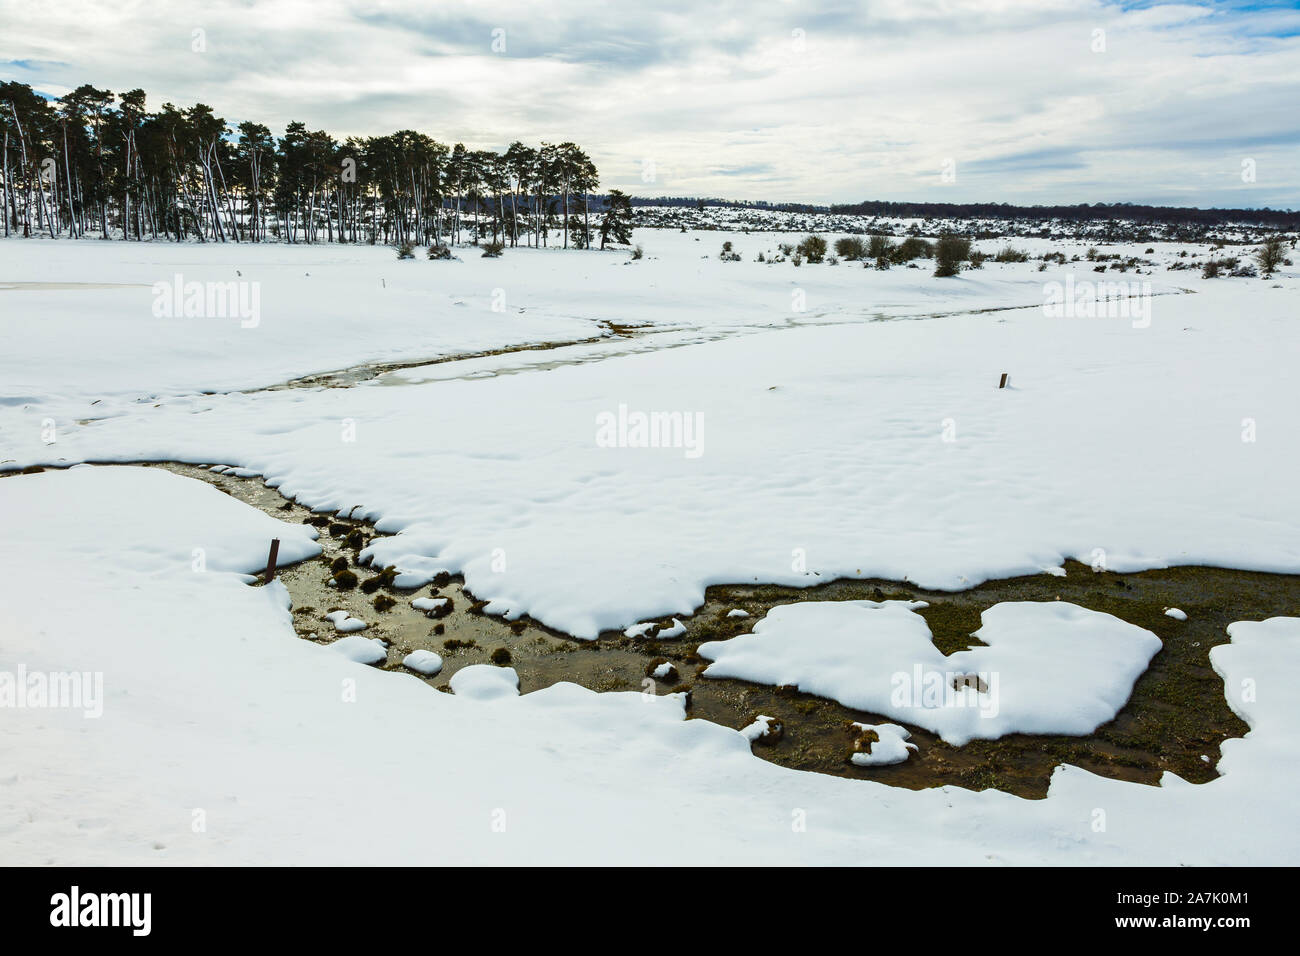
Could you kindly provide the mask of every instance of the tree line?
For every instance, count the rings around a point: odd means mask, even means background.
[[[1170,207],[1128,203],[1018,206],[1004,203],[960,203],[865,201],[860,203],[829,206],[828,211],[833,214],[909,219],[975,219],[998,220],[1024,219],[1036,221],[1058,220],[1072,222],[1123,221],[1147,224],[1180,224],[1206,227],[1246,224],[1288,230],[1300,229],[1300,213],[1285,210],[1178,207]]]
[[[617,191],[597,197],[598,171],[588,155],[572,142],[531,147],[517,140],[502,152],[448,145],[414,130],[338,140],[328,132],[291,121],[278,139],[266,125],[246,120],[232,128],[205,103],[182,109],[168,102],[151,112],[142,89],[118,93],[84,84],[56,101],[43,97],[26,84],[0,82],[4,234],[157,240],[409,243],[436,245],[491,238],[496,244],[590,248],[594,239],[628,243],[631,212],[628,198]]]
[[[1240,225],[1264,226],[1289,231],[1300,229],[1300,212],[1288,210],[1221,208],[1173,207],[1126,203],[1110,203],[1023,206],[1004,203],[969,203],[890,201],[877,200],[846,204],[820,205],[790,202],[747,201],[696,197],[644,197],[633,200],[635,206],[693,207],[702,210],[709,206],[807,214],[826,214],[894,219],[947,220],[1011,220],[1087,222],[1123,221],[1147,224],[1167,224],[1205,227]]]

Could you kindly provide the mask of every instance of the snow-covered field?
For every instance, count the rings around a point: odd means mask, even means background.
[[[1296,495],[1300,275],[1207,281],[1188,271],[1104,276],[1106,282],[1150,281],[1149,315],[1044,315],[1046,284],[1100,280],[1090,265],[996,264],[946,280],[920,269],[754,262],[789,236],[639,230],[646,256],[509,249],[502,259],[397,262],[388,248],[184,246],[38,241],[0,243],[0,468],[151,459],[228,464],[251,470],[313,509],[365,515],[387,532],[366,555],[416,584],[450,569],[497,614],[529,616],[581,638],[697,607],[708,584],[751,581],[806,585],[844,576],[878,576],[955,590],[992,577],[1056,571],[1067,557],[1121,571],[1195,563],[1300,574],[1300,499]],[[247,588],[272,535],[282,538],[282,562],[316,553],[312,535],[174,474],[89,467],[0,479],[0,672],[102,674],[101,717],[76,707],[0,709],[0,857],[9,862],[312,862],[1295,863],[1300,841],[1287,821],[1296,779],[1300,617],[1236,624],[1211,659],[1250,735],[1224,744],[1220,779],[1196,787],[1169,775],[1158,789],[1060,768],[1045,801],[948,788],[916,792],[786,770],[753,757],[745,734],[685,716],[680,697],[593,693],[568,683],[517,698],[500,674],[462,671],[452,696],[296,639],[282,586]],[[1062,678],[1027,645],[1035,628],[1062,640],[1099,641],[1105,655],[1068,659],[1075,696],[1036,692],[999,732],[1037,728],[1041,716],[1093,727],[1121,704],[1153,649],[1144,636],[1057,608],[1046,614],[992,613],[968,668],[1032,685]],[[717,667],[751,641],[775,642],[747,665],[751,680],[834,674],[839,647],[800,644],[826,624],[805,610],[756,622],[756,635],[719,648]],[[257,315],[160,316],[157,287],[192,282],[256,282]],[[266,389],[291,379],[371,363],[412,365],[345,388]],[[457,355],[596,338],[597,343],[444,362]],[[665,428],[663,447],[642,447],[641,417]],[[727,238],[745,255],[740,263],[716,258]],[[834,678],[817,694],[853,693],[852,682]],[[1167,265],[1183,246],[1149,257]],[[609,325],[653,327],[620,336]],[[892,653],[913,646],[890,633]]]

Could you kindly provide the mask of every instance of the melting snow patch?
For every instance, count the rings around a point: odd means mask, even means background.
[[[507,697],[517,697],[519,693],[517,672],[512,668],[483,664],[467,665],[455,673],[451,678],[449,683],[452,691],[456,696],[478,700],[492,700]]]
[[[752,723],[741,729],[740,733],[746,737],[750,742],[773,743],[780,739],[783,734],[783,723],[777,718],[759,714]]]
[[[672,626],[664,627],[655,622],[642,622],[631,626],[624,630],[624,636],[631,638],[639,638],[645,636],[653,631],[653,635],[656,639],[663,638],[674,638],[682,635],[687,631],[685,626],[678,618],[672,618]],[[656,632],[655,628],[662,628]]]
[[[909,742],[910,732],[895,724],[872,725],[854,722],[853,726],[860,731],[854,743],[855,752],[851,756],[851,762],[859,766],[877,766],[897,764],[906,761],[911,753],[918,750],[917,746]]]
[[[733,609],[727,612],[726,617],[731,618],[741,618],[748,617],[749,613],[742,609]]]
[[[1167,616],[1180,621],[1186,621],[1188,618],[1186,613],[1178,608],[1166,608],[1164,613]]]
[[[386,646],[383,641],[364,637],[356,633],[339,639],[328,645],[330,649],[342,654],[352,661],[363,664],[374,664],[386,660],[387,654]]]
[[[435,611],[445,605],[449,599],[445,598],[430,598],[422,597],[411,600],[411,606],[416,609],[427,612]]]
[[[346,610],[336,610],[327,614],[324,619],[331,622],[337,631],[343,633],[350,633],[365,629],[368,625],[363,620],[350,616]]]
[[[985,644],[946,657],[935,647],[924,619],[916,612],[925,602],[890,601],[803,602],[776,607],[748,635],[700,645],[697,653],[714,662],[703,672],[706,677],[730,677],[773,685],[794,685],[803,691],[924,728],[959,746],[973,739],[994,739],[1014,732],[1086,735],[1113,718],[1129,697],[1133,684],[1162,645],[1155,634],[1112,616],[1059,601],[1001,603],[983,612],[981,629],[974,634]]]
[[[424,649],[418,649],[405,656],[402,662],[404,666],[426,676],[437,674],[442,669],[443,661],[439,654]]]

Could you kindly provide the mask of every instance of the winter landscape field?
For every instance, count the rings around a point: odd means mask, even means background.
[[[666,828],[712,859],[742,862],[1291,862],[1298,852],[1285,816],[1296,758],[1290,686],[1299,677],[1300,620],[1254,607],[1293,608],[1300,562],[1294,410],[1300,274],[1208,281],[1166,267],[1209,246],[1100,247],[1148,262],[1127,313],[1052,316],[1043,289],[1084,274],[1076,264],[996,263],[943,280],[922,269],[753,261],[791,238],[778,233],[649,229],[634,234],[645,255],[524,249],[445,262],[399,261],[387,247],[9,241],[2,249],[4,469],[3,573],[6,657],[32,673],[102,674],[96,713],[23,707],[6,713],[6,858],[15,862],[447,862],[674,862],[681,849],[655,837]],[[1014,751],[963,779],[932,768],[933,787],[845,757],[836,773],[799,772],[797,747],[823,746],[860,758],[857,731],[823,730],[805,712],[818,697],[841,703],[860,724],[934,731],[949,745],[1019,735],[1076,735],[1099,746],[1024,781]],[[1113,720],[1162,646],[1195,635],[1201,644],[1173,697],[1193,738],[1118,747],[1093,733]],[[1006,577],[1037,583],[1048,601],[983,599],[969,616],[972,649],[947,658],[932,644],[923,601]],[[1270,573],[1239,608],[1223,594],[1179,586],[1175,618],[1139,573],[1184,565]],[[259,283],[257,317],[153,314],[180,276],[184,284]],[[411,830],[384,842],[351,825],[379,800],[478,825]],[[271,538],[299,576],[256,587]],[[924,680],[970,673],[997,687],[924,695]],[[708,719],[692,719],[692,698],[719,677],[730,684]],[[1188,742],[1204,767],[1192,782],[1163,765]],[[753,739],[763,721],[787,724],[784,759]],[[819,600],[818,585],[869,580],[846,602]],[[1088,248],[1065,240],[1021,245],[1080,255]],[[900,704],[898,676],[926,675]],[[417,610],[455,592],[452,614]],[[650,447],[650,416],[662,415],[662,447]],[[338,588],[337,556],[360,587]],[[739,263],[718,259],[724,241],[745,254]]]
[[[134,98],[5,84],[4,238],[0,238],[0,863],[16,866],[259,865],[879,865],[1294,866],[1300,859],[1292,802],[1300,781],[1300,379],[1298,214],[1238,202],[1183,201],[1049,213],[1035,201],[1004,210],[682,199],[669,188],[614,188],[575,144],[472,153],[393,135],[364,141],[276,137],[192,111],[132,113]]]

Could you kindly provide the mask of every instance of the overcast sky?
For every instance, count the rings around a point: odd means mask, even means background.
[[[511,141],[574,141],[587,148],[600,169],[603,185],[642,195],[702,196],[821,203],[873,199],[1034,202],[1128,201],[1186,205],[1300,208],[1300,14],[1295,3],[1107,3],[1090,0],[722,0],[683,2],[388,0],[135,0],[0,0],[0,79],[23,81],[53,97],[85,82],[119,91],[143,87],[152,106],[206,102],[230,123],[256,119],[279,133],[294,118],[342,137],[412,128],[471,147],[502,148]]]

